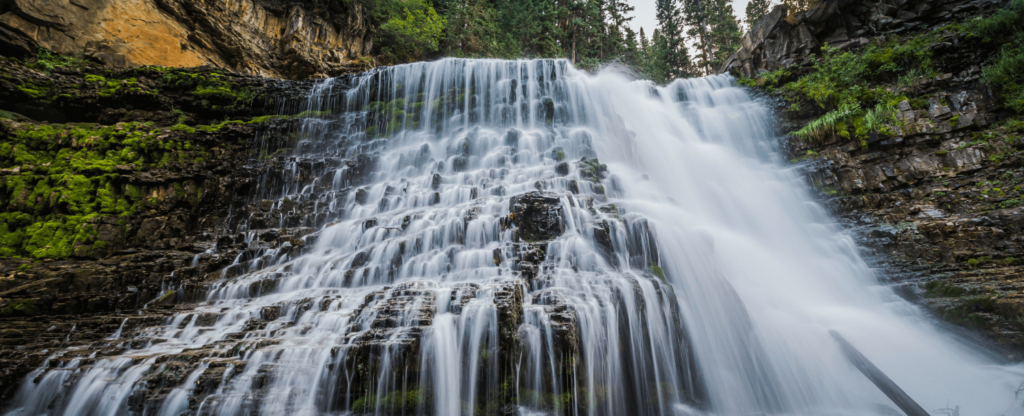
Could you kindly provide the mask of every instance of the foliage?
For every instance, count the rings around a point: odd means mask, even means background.
[[[658,0],[656,4],[659,27],[653,34],[650,55],[646,58],[650,60],[649,69],[655,80],[663,82],[682,76],[690,75],[692,71],[690,60],[685,42],[684,31],[684,24],[682,12],[672,0]]]
[[[931,281],[924,284],[925,291],[925,297],[932,298],[946,298],[959,297],[969,293],[968,291],[962,288],[940,281]]]
[[[707,6],[709,43],[705,47],[709,54],[705,57],[707,69],[704,74],[716,73],[728,58],[740,48],[741,36],[739,20],[734,15],[732,0],[706,0],[702,3]]]
[[[892,126],[896,126],[896,105],[907,98],[885,87],[885,83],[909,74],[933,74],[934,69],[931,50],[927,47],[934,41],[934,34],[929,33],[905,39],[895,39],[884,45],[872,45],[859,52],[840,51],[826,44],[822,49],[823,53],[811,72],[784,86],[785,90],[799,97],[812,101],[828,111],[822,116],[795,133],[800,138],[820,138],[826,134],[833,133],[848,139],[858,138],[863,146],[867,146],[866,137],[875,133],[892,134]],[[775,73],[762,74],[757,81],[752,80],[744,81],[748,84],[772,85],[787,75],[781,69]]]
[[[830,111],[809,123],[801,129],[793,134],[803,138],[821,138],[827,133],[833,132],[840,124],[850,120],[862,111],[858,103],[853,102],[851,103],[843,103],[840,107],[835,110]]]
[[[165,132],[145,123],[121,123],[115,126],[99,126],[87,124],[52,125],[4,125],[6,138],[0,145],[0,169],[18,168],[15,174],[6,176],[0,184],[0,205],[6,208],[0,215],[0,256],[30,256],[36,258],[62,258],[85,255],[100,242],[95,241],[100,216],[129,216],[147,203],[140,190],[120,179],[119,171],[137,166],[160,166],[179,161],[204,161],[207,152],[188,141],[168,139]]]
[[[194,88],[192,95],[203,100],[211,109],[217,109],[219,104],[226,104],[227,109],[249,106],[256,97],[256,93],[247,87],[241,87],[233,83],[230,78],[216,72],[210,73],[195,72],[183,70],[168,70],[163,73],[160,80],[165,84],[174,88],[189,89]]]
[[[965,31],[974,36],[980,37],[982,41],[988,43],[1001,44],[1000,50],[993,62],[983,68],[983,81],[992,86],[1004,99],[1007,107],[1019,113],[1024,112],[1024,0],[1013,0],[1004,8],[987,18],[974,20],[965,25]]]
[[[55,54],[46,48],[38,47],[36,57],[27,60],[26,66],[48,73],[61,69],[71,69],[84,67],[88,65],[88,61],[82,56],[67,56]]]
[[[444,17],[439,16],[432,6],[420,3],[418,7],[404,9],[404,19],[392,18],[380,27],[381,58],[387,62],[403,62],[422,58],[426,55],[437,51],[442,32],[447,23]],[[415,4],[415,1],[409,1],[410,5]]]
[[[747,30],[752,30],[770,10],[771,4],[770,0],[750,0],[747,4],[745,11],[746,16]]]
[[[811,9],[818,5],[819,0],[783,0],[782,4],[787,7],[787,15],[784,19],[789,23],[794,25],[799,22],[798,14]]]
[[[983,67],[983,80],[994,87],[1004,99],[1007,107],[1019,113],[1024,112],[1024,32],[1019,32],[1013,41],[1004,45],[993,64]]]
[[[1024,25],[1024,0],[1011,0],[1007,6],[999,10],[994,14],[987,18],[970,21],[966,26],[966,31],[971,34],[982,38],[983,42],[1000,43],[1006,43],[1018,37]]]
[[[581,178],[595,182],[600,182],[604,177],[607,171],[607,167],[605,164],[601,164],[598,159],[587,159],[580,162],[580,174]]]

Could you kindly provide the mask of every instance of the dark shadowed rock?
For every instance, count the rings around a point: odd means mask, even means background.
[[[556,195],[537,192],[533,192],[515,196],[510,199],[511,222],[516,226],[516,238],[522,241],[540,241],[552,239],[564,233],[564,226],[562,218],[560,199]]]

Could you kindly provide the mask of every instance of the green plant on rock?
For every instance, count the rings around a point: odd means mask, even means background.
[[[662,268],[658,265],[652,263],[649,267],[649,271],[656,277],[664,283],[668,283],[664,272]]]
[[[203,100],[227,104],[228,109],[250,106],[258,94],[249,88],[238,86],[228,77],[215,72],[208,73],[178,70],[166,70],[160,78],[165,85],[175,88],[193,89],[192,95]],[[217,105],[210,104],[210,108],[216,109]]]
[[[88,61],[82,56],[67,56],[56,54],[44,47],[38,47],[37,52],[35,57],[26,61],[26,66],[48,73],[60,69],[67,69],[84,67],[88,65]]]
[[[580,162],[580,170],[581,178],[587,180],[594,182],[600,182],[604,177],[607,171],[607,165],[600,163],[598,159],[585,159]],[[603,193],[603,186],[602,189],[602,193]]]
[[[13,301],[0,310],[0,316],[31,316],[37,314],[37,307],[35,304],[36,299],[22,299]]]
[[[992,86],[1004,99],[1007,107],[1019,113],[1024,111],[1024,0],[1011,0],[1007,5],[988,18],[974,20],[967,23],[965,31],[971,35],[981,38],[982,42],[1000,45],[1000,50],[993,62],[982,68],[982,80]]]
[[[433,6],[421,0],[409,0],[404,11],[404,18],[392,18],[380,27],[381,58],[387,62],[396,63],[422,58],[426,54],[437,52],[447,20],[437,14]]]
[[[7,126],[7,139],[0,143],[0,169],[21,168],[19,173],[6,176],[0,184],[0,206],[6,207],[6,212],[0,214],[0,256],[26,256],[55,259],[87,255],[104,244],[95,240],[100,217],[129,215],[139,210],[144,202],[141,190],[119,180],[119,166],[159,166],[170,162],[193,161],[204,157],[205,151],[187,142],[166,139],[166,130],[153,129],[147,123],[120,123],[115,126],[75,125],[33,125]]]
[[[846,132],[846,127],[844,123],[860,113],[861,109],[858,103],[854,102],[842,103],[837,109],[831,111],[809,123],[798,131],[794,133],[795,136],[808,139],[812,138],[817,139],[823,138],[826,134],[831,133],[836,131],[837,127],[842,127],[842,131]]]
[[[934,298],[950,298],[963,296],[969,292],[965,289],[940,281],[931,281],[924,285],[925,291],[925,297]]]

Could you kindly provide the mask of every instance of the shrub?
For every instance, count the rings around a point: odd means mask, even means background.
[[[447,23],[445,19],[437,14],[432,6],[426,5],[415,10],[405,9],[405,19],[393,18],[380,27],[381,58],[388,62],[403,62],[421,58],[426,54],[436,52],[444,29]]]
[[[1024,0],[1012,0],[1006,7],[1000,10],[991,17],[970,22],[967,29],[969,33],[981,37],[983,42],[998,43],[1003,44],[993,63],[983,67],[983,80],[990,85],[1004,98],[1007,107],[1017,112],[1024,112],[1024,30]]]

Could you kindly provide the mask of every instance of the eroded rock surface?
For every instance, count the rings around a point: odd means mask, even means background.
[[[81,53],[104,64],[116,67],[155,65],[179,67],[214,65],[249,74],[294,79],[333,76],[367,69],[373,42],[373,32],[365,12],[358,2],[332,1],[313,4],[295,1],[250,0],[6,0],[0,3],[0,50],[7,55],[34,54],[40,45],[61,54],[76,55]]]
[[[744,77],[785,67],[802,74],[810,72],[824,43],[856,54],[865,45],[908,40],[920,34],[933,34],[926,46],[935,58],[937,76],[918,79],[910,85],[890,85],[890,90],[911,98],[897,104],[896,119],[891,134],[872,134],[860,141],[844,134],[827,134],[813,141],[790,137],[784,142],[791,157],[829,205],[858,238],[885,273],[884,277],[908,298],[929,306],[940,316],[1004,347],[1006,356],[1019,360],[1024,341],[1020,292],[1022,269],[1021,216],[1023,172],[1020,167],[1024,127],[980,79],[982,65],[998,50],[960,31],[934,29],[977,16],[985,16],[1002,6],[998,1],[933,1],[872,3],[857,1],[824,2],[802,15],[795,25],[784,20],[785,8],[777,8],[744,39],[744,46],[723,69]],[[814,103],[805,100],[798,111],[778,105],[781,134],[796,131],[824,112]]]

